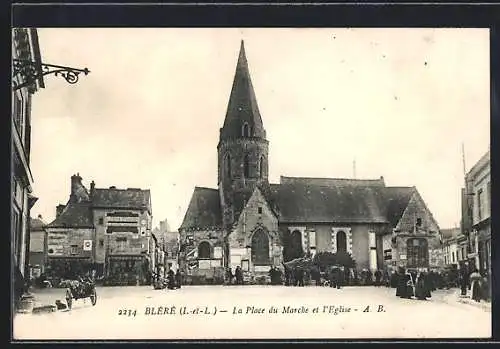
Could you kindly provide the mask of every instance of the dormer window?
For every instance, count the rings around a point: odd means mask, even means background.
[[[242,136],[245,137],[250,137],[250,128],[247,122],[246,121],[243,125],[242,130]]]

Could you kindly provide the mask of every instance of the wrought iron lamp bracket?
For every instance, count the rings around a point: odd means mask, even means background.
[[[13,77],[19,77],[19,83],[17,84],[13,81],[13,91],[17,90],[21,88],[33,85],[35,81],[47,75],[51,74],[62,77],[70,84],[74,84],[78,82],[80,73],[87,75],[91,72],[87,68],[81,69],[63,66],[34,62],[29,60],[13,59]]]

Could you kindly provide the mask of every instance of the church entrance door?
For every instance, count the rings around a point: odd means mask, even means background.
[[[269,254],[269,239],[266,233],[262,230],[257,230],[252,237],[252,241],[251,250],[252,260],[254,265],[267,265],[270,263]]]

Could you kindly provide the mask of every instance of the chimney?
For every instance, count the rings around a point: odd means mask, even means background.
[[[92,179],[92,182],[90,184],[90,195],[92,196],[94,194],[95,188],[95,183]]]
[[[65,205],[61,204],[59,204],[56,208],[56,218],[61,214],[65,207]]]
[[[82,179],[79,174],[78,172],[76,175],[71,176],[71,193],[70,197],[71,201],[77,200],[76,199],[76,194],[79,187],[82,186]]]

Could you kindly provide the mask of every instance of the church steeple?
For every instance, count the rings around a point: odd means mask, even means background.
[[[265,139],[266,135],[256,98],[250,75],[248,64],[245,52],[244,41],[242,40],[237,64],[224,124],[220,131],[220,139],[231,139],[245,137],[252,137]]]

